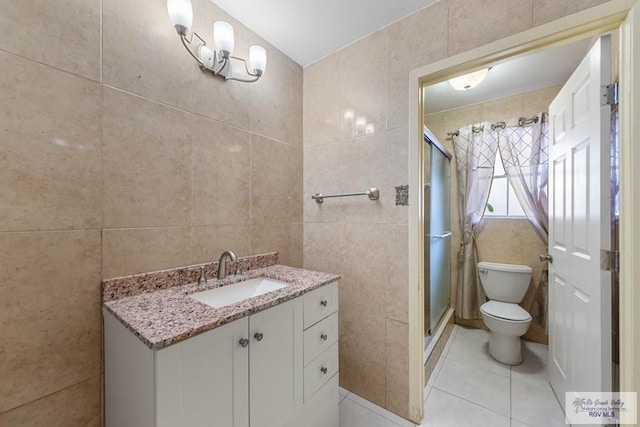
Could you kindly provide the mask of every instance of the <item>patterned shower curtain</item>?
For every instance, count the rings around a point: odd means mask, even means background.
[[[488,200],[494,173],[495,158],[498,147],[497,135],[492,129],[490,123],[486,122],[474,126],[470,125],[459,129],[453,139],[457,170],[460,227],[463,231],[461,244],[458,254],[458,282],[456,300],[456,316],[466,319],[480,319],[479,307],[487,299],[480,282],[476,267],[478,257],[474,234],[476,225],[481,221]]]

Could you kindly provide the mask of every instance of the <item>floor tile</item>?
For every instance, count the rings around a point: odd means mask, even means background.
[[[459,341],[460,340],[467,342],[471,341],[476,342],[488,342],[489,332],[482,329],[477,329],[462,327],[458,327],[455,337],[455,340]]]
[[[356,394],[350,393],[347,398],[349,399],[382,417],[399,425],[403,427],[413,427],[415,424],[412,423],[385,409],[380,407],[377,405],[362,398]]]
[[[495,360],[489,353],[488,345],[489,339],[488,335],[483,334],[471,339],[456,339],[453,343],[446,357],[448,359],[454,360],[467,365],[476,367],[479,369],[488,370],[507,377],[510,375],[510,367]],[[480,336],[484,336],[482,340],[478,339]]]
[[[511,416],[517,420],[535,427],[565,427],[565,422],[564,413],[550,386],[544,387],[537,386],[530,383],[512,379],[511,384],[511,399],[512,409]]]
[[[398,427],[399,425],[381,416],[348,398],[345,398],[340,405],[339,409],[340,427]]]
[[[420,426],[429,427],[458,427],[462,426],[467,427],[510,427],[510,421],[508,417],[503,416],[485,408],[434,388],[430,394],[425,405],[425,418]]]
[[[540,343],[523,340],[522,342],[523,348],[527,349],[527,350],[535,355],[542,360],[546,361],[548,358],[549,350],[548,346]]]
[[[446,359],[442,368],[434,384],[435,389],[436,388],[477,404],[506,416],[510,416],[510,377],[498,374],[491,371],[460,363],[450,359]]]
[[[523,364],[511,367],[511,378],[543,387],[549,387],[547,355],[548,351],[548,346],[537,343],[523,342]]]

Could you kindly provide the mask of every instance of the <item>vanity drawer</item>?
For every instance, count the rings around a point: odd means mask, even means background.
[[[305,366],[319,355],[328,349],[333,344],[337,342],[338,336],[338,313],[336,312],[304,331],[304,364]]]
[[[338,343],[334,343],[330,348],[308,364],[304,369],[304,401],[306,402],[330,379],[334,376],[338,370]]]
[[[338,283],[334,282],[310,292],[304,295],[304,328],[306,329],[331,314],[337,311],[338,307]]]

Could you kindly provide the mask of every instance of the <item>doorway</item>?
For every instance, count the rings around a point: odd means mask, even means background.
[[[426,84],[442,81],[523,53],[539,50],[581,37],[592,36],[617,28],[626,17],[631,5],[623,2],[612,2],[600,8],[594,8],[587,13],[570,17],[555,28],[536,28],[491,44],[413,71],[410,75],[412,113],[410,123],[410,141],[416,141],[419,135],[420,145],[410,142],[410,182],[414,182],[424,174],[422,131],[423,125],[420,108],[413,108],[423,104],[421,88]],[[422,191],[416,192],[421,186],[410,187],[410,206],[413,202],[415,207],[411,212],[409,218],[410,240],[410,283],[416,278],[420,282],[426,279],[422,265],[424,258],[424,234],[421,207],[425,197]],[[413,350],[410,355],[410,376],[412,380],[411,407],[421,414],[419,385],[424,380],[417,375],[423,361]],[[424,321],[424,308],[410,306],[410,346],[416,350],[417,343],[423,341]],[[423,301],[424,286],[410,287],[410,300]],[[629,75],[629,70],[623,70],[628,80],[633,82],[633,77]],[[635,131],[635,127],[627,124],[630,135]],[[623,138],[623,147],[630,142],[628,136]],[[629,268],[626,274],[633,274],[633,269]],[[635,40],[633,31],[628,37]],[[631,221],[628,225],[631,229],[635,221]],[[633,316],[627,313],[628,319],[633,320]],[[629,55],[630,50],[628,47],[624,54]],[[627,241],[628,248],[634,245]],[[624,294],[624,284],[620,291]],[[628,184],[633,187],[634,180]],[[626,40],[627,46],[632,40]],[[631,178],[636,176],[631,172]],[[620,246],[625,247],[624,241]],[[633,101],[628,102],[633,106]]]

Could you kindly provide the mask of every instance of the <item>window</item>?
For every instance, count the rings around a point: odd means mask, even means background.
[[[497,150],[494,168],[494,175],[491,190],[489,197],[487,206],[484,215],[487,217],[512,217],[521,218],[525,217],[525,213],[521,207],[513,189],[509,183],[503,165],[499,150]]]

